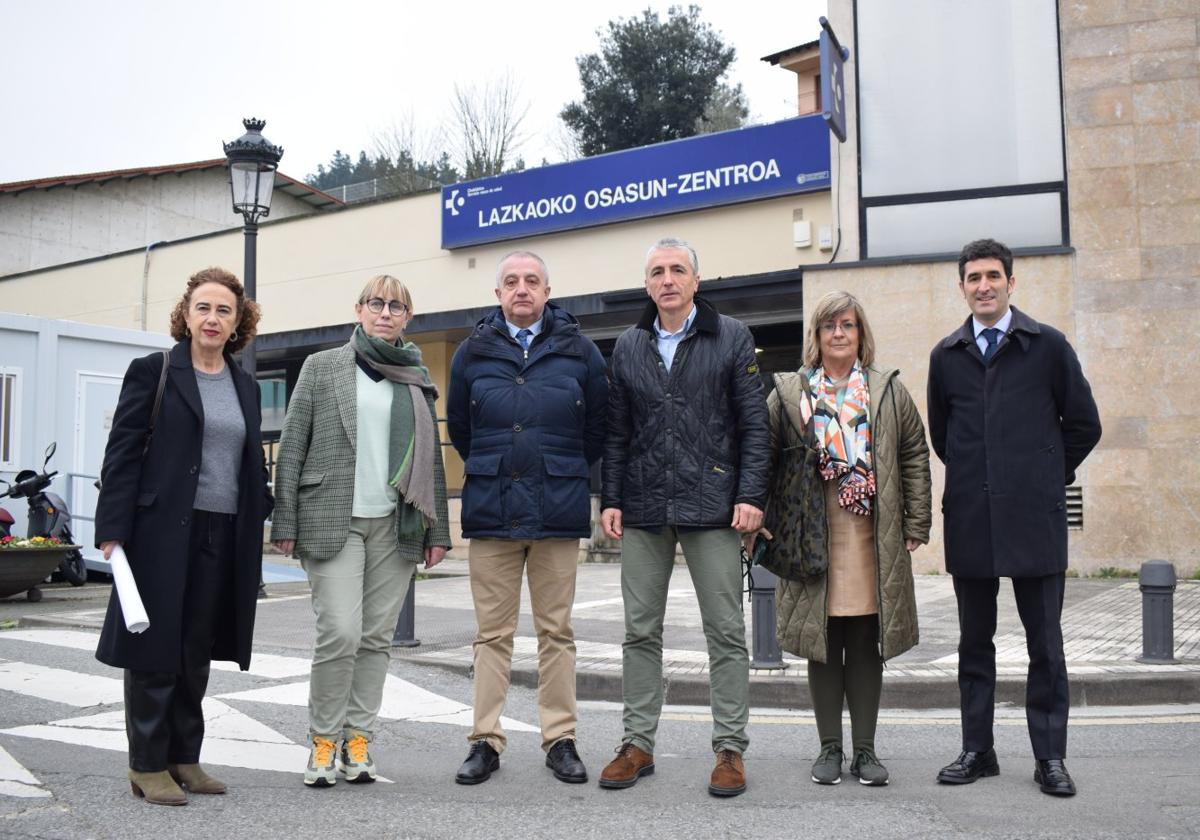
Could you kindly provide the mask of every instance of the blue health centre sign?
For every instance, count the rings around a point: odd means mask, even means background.
[[[774,123],[689,138],[458,184],[442,188],[442,248],[450,249],[779,196],[830,189],[830,131],[819,113]]]

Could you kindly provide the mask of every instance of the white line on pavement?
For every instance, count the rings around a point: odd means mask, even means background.
[[[49,797],[51,792],[40,787],[39,780],[23,766],[9,753],[0,746],[0,794],[24,798]]]
[[[392,720],[407,720],[417,722],[450,724],[469,727],[473,725],[471,707],[421,688],[412,683],[390,674],[386,676],[380,717]],[[222,699],[271,703],[303,707],[308,704],[309,682],[298,682],[219,695]],[[538,728],[504,716],[501,723],[508,731],[537,732]]]
[[[123,701],[123,680],[20,662],[0,662],[0,689],[78,707],[105,705]]]
[[[44,629],[9,630],[0,634],[0,641],[15,641],[48,645],[92,652],[97,648],[99,634],[70,630]],[[312,664],[306,659],[258,653],[253,653],[249,674],[273,679],[288,678],[308,675]],[[212,669],[236,673],[241,669],[235,662],[213,661]]]
[[[308,760],[309,748],[295,743],[276,731],[213,697],[204,700],[206,734],[201,751],[201,762],[209,764],[283,772],[301,773]],[[47,724],[24,726],[1,730],[2,734],[80,745],[126,753],[128,747],[122,710],[83,717],[54,721]],[[5,775],[0,764],[0,779]]]

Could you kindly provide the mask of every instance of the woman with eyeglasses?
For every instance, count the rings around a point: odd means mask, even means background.
[[[928,541],[931,518],[930,468],[923,424],[913,400],[893,369],[876,364],[874,340],[862,304],[849,292],[829,292],[816,302],[804,343],[803,366],[798,373],[780,375],[768,400],[772,453],[780,446],[817,448],[827,527],[828,573],[810,581],[783,580],[777,590],[779,639],[783,649],[808,660],[808,683],[822,749],[811,770],[811,781],[828,786],[841,783],[843,760],[842,708],[849,706],[852,738],[851,775],[867,786],[887,785],[889,774],[875,753],[875,734],[881,696],[883,662],[917,645],[917,615],[910,553]]]
[[[383,274],[368,281],[354,307],[358,324],[346,346],[313,354],[305,361],[289,403],[277,457],[272,542],[285,553],[298,556],[309,578],[317,631],[310,683],[310,755],[303,782],[312,787],[332,787],[340,770],[348,783],[374,782],[377,773],[369,751],[381,702],[394,628],[417,563],[429,568],[440,562],[451,545],[440,438],[434,404],[438,395],[415,344],[403,340],[403,331],[412,317],[412,295],[398,279]]]

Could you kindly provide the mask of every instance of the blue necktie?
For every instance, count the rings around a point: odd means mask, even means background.
[[[527,329],[520,329],[516,335],[516,338],[524,350],[528,350],[531,335],[531,331]]]
[[[985,339],[987,345],[983,353],[983,359],[985,363],[989,363],[996,351],[1001,334],[1000,330],[996,328],[986,328],[981,333]]]

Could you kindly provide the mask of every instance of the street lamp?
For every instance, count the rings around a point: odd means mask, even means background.
[[[266,121],[250,118],[242,121],[247,132],[234,141],[222,144],[227,160],[234,213],[240,213],[244,220],[245,255],[244,260],[244,282],[247,299],[256,299],[256,246],[258,222],[269,215],[276,169],[283,154],[283,149],[270,143],[261,133]],[[243,366],[252,377],[256,377],[256,353],[252,341],[243,351]]]

